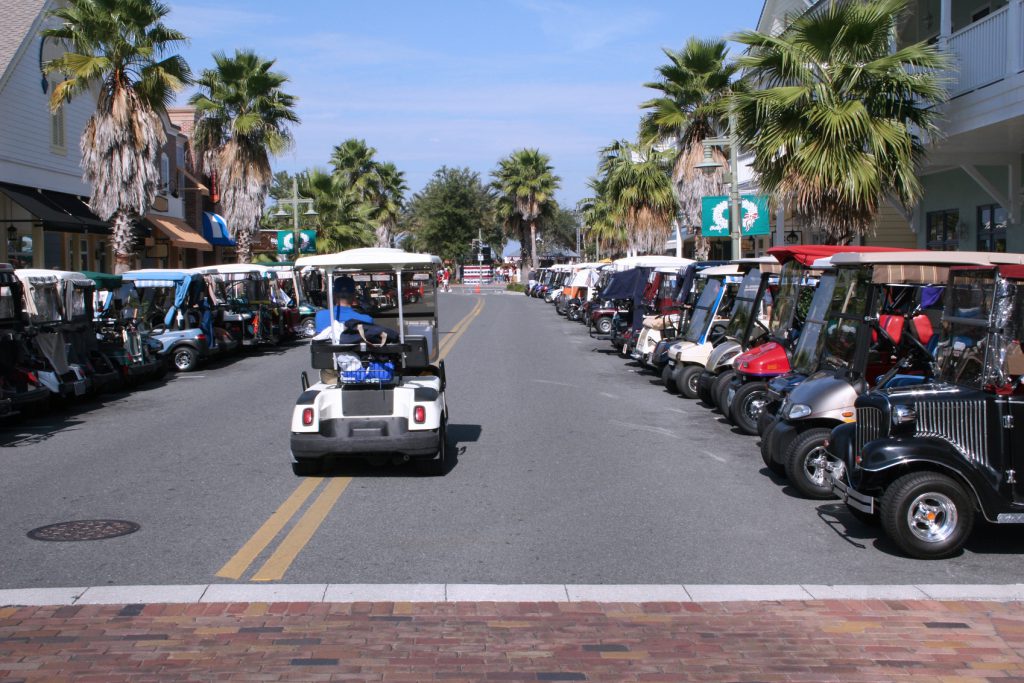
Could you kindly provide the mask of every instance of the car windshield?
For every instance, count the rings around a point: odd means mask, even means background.
[[[719,303],[719,297],[723,284],[721,280],[709,278],[704,286],[688,326],[685,339],[691,342],[698,343],[705,333],[706,329],[712,322]]]
[[[769,329],[773,337],[780,338],[784,337],[793,326],[796,320],[805,316],[813,294],[813,289],[805,286],[806,270],[799,262],[793,260],[783,266],[774,300],[769,325]]]
[[[731,339],[738,340],[744,335],[755,307],[758,292],[760,288],[761,270],[754,268],[746,274],[739,286],[726,331],[726,336]]]
[[[983,389],[987,387],[1005,387],[1024,374],[1024,353],[1021,349],[1021,340],[1024,333],[1024,320],[1022,314],[1024,303],[1024,287],[995,276],[992,270],[959,272],[953,276],[946,291],[946,299],[941,328],[941,337],[935,352],[940,381]]]
[[[397,278],[395,272],[361,272],[350,275],[356,284],[356,305],[372,316],[397,316],[398,302]],[[402,307],[404,316],[433,316],[436,309],[436,300],[434,278],[429,272],[403,272],[402,277]]]
[[[794,350],[792,367],[795,372],[801,374],[811,374],[817,369],[825,325],[829,307],[836,285],[837,275],[833,273],[826,273],[822,277],[809,305],[804,324]]]
[[[858,328],[862,325],[866,309],[868,289],[871,285],[871,270],[863,268],[842,268],[838,274],[824,331],[824,348],[820,360],[822,369],[838,369],[848,366],[853,357],[856,346]]]

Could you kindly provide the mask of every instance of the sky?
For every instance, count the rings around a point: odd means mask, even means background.
[[[689,36],[723,37],[756,24],[764,0],[625,0],[439,0],[425,1],[277,0],[166,0],[172,11],[166,22],[192,38],[182,52],[196,73],[212,65],[211,52],[248,48],[277,61],[275,68],[291,77],[286,90],[297,97],[301,124],[294,128],[295,146],[273,162],[276,171],[327,165],[333,146],[353,136],[376,148],[378,160],[394,162],[405,174],[411,192],[419,191],[440,166],[470,167],[487,182],[499,159],[522,147],[535,147],[549,155],[562,183],[556,199],[568,208],[587,195],[586,181],[594,172],[598,149],[616,138],[634,138],[641,113],[637,105],[655,93],[642,85],[656,78],[656,68],[667,61],[661,48],[680,49]]]

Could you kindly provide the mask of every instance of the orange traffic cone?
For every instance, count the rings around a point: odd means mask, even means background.
[[[478,281],[475,288],[475,294],[480,294],[481,292],[479,281]]]

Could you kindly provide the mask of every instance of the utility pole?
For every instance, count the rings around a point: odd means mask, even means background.
[[[298,194],[297,176],[292,176],[292,194],[291,198],[278,200],[279,209],[273,214],[276,217],[286,217],[288,214],[281,205],[290,205],[292,210],[293,226],[292,225],[293,239],[293,249],[294,255],[293,260],[298,260],[300,253],[299,224],[299,206],[304,205],[309,206],[308,210],[303,213],[304,216],[317,216],[318,214],[313,208],[314,200],[306,198],[300,198]]]
[[[736,127],[735,114],[730,113],[728,135],[724,137],[707,138],[703,139],[704,151],[704,161],[695,166],[708,175],[721,168],[721,164],[713,160],[711,151],[713,147],[729,148],[729,169],[722,179],[730,184],[729,199],[729,216],[730,236],[733,259],[742,257],[742,211],[738,175],[738,141],[735,133]]]

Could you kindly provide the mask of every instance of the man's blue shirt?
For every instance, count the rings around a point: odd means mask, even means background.
[[[349,306],[335,305],[335,320],[341,323],[351,320],[367,323],[373,323],[373,319],[368,315],[358,312]],[[316,327],[316,332],[319,333],[328,328],[330,324],[330,316],[328,310],[321,310],[316,313],[315,319]]]

